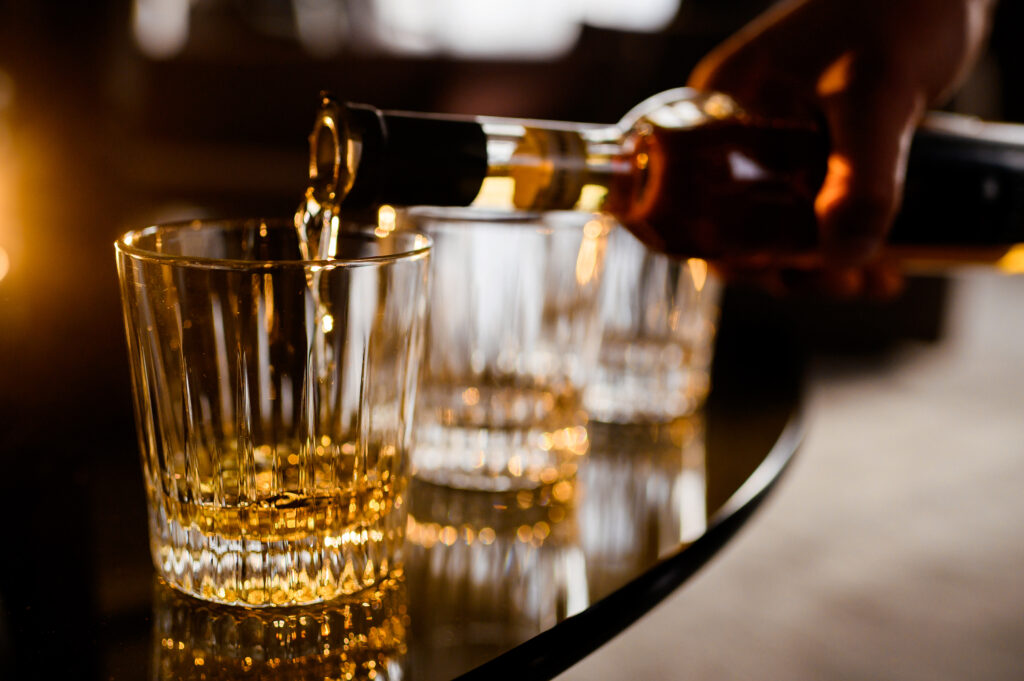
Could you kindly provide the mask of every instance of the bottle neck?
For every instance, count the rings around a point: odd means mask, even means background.
[[[623,132],[617,126],[567,123],[492,117],[463,117],[384,111],[360,104],[339,104],[325,98],[311,139],[310,188],[307,193],[321,204],[334,204],[357,210],[383,204],[469,206],[523,210],[600,210],[618,176],[629,172],[629,162],[623,158]]]
[[[480,191],[470,205],[527,210],[574,210],[597,211],[602,209],[618,178],[629,173],[630,165],[624,154],[623,132],[618,126],[585,124],[569,124],[530,120],[483,117],[476,119],[485,134],[487,153],[487,174],[482,183]]]

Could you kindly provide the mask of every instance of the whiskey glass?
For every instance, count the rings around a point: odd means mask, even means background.
[[[533,214],[464,209],[412,208],[401,217],[410,228],[428,235],[433,241],[430,300],[413,459],[413,476],[454,488],[499,491],[536,488],[574,475],[579,457],[587,452],[586,417],[580,405],[581,392],[596,359],[600,333],[597,303],[609,223],[595,214],[572,212]]]
[[[624,228],[618,227],[610,235],[600,300],[603,333],[596,366],[583,392],[583,403],[592,420],[610,423],[664,423],[693,414],[704,404],[710,389],[710,373],[719,314],[722,285],[705,261],[697,258],[679,259],[651,251]]]
[[[151,227],[126,234],[115,244],[133,383],[137,426],[148,502],[151,554],[159,575],[171,585],[201,599],[248,606],[295,605],[320,601],[368,588],[399,569],[405,528],[408,455],[425,314],[430,239],[409,233],[379,236],[356,225],[341,225],[334,259],[302,261],[293,223],[284,221],[246,220],[194,222]]]

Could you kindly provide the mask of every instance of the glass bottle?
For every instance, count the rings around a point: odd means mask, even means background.
[[[307,210],[357,211],[383,205],[461,205],[532,211],[570,209],[609,212],[651,248],[679,256],[738,261],[791,257],[796,262],[813,252],[818,237],[812,202],[824,178],[828,151],[827,136],[814,124],[762,118],[746,113],[727,95],[678,87],[645,100],[614,125],[382,111],[363,104],[340,104],[325,94],[311,137],[311,158]],[[1024,237],[1024,127],[935,114],[918,130],[912,144],[902,211],[890,236],[893,252],[912,260],[995,260]]]

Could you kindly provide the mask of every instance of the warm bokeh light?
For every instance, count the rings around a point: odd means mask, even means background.
[[[591,282],[596,276],[599,270],[599,266],[603,259],[603,252],[605,244],[604,237],[607,233],[608,227],[598,218],[585,223],[583,230],[583,237],[578,254],[575,272],[577,283],[582,286]]]
[[[581,6],[586,24],[597,27],[613,30],[640,32],[656,32],[665,29],[677,13],[681,4],[681,0],[589,0]]]
[[[825,97],[837,94],[845,90],[849,85],[854,56],[852,52],[846,52],[837,59],[824,71],[817,84],[817,92],[820,96]]]
[[[468,406],[476,406],[480,401],[480,393],[478,389],[474,387],[469,387],[462,392],[462,401]]]
[[[362,34],[374,36],[381,49],[410,56],[444,54],[459,58],[496,58],[537,59],[555,58],[568,52],[575,46],[584,24],[604,28],[637,32],[655,32],[664,29],[677,14],[681,0],[595,0],[586,3],[554,2],[547,0],[522,0],[512,3],[480,2],[476,0],[449,0],[443,3],[423,3],[416,0],[374,0],[370,25],[352,27]],[[349,20],[357,21],[359,17],[352,15]],[[314,45],[303,39],[309,49]]]
[[[11,269],[11,258],[10,249],[12,240],[16,238],[16,216],[14,196],[14,189],[16,178],[16,172],[14,154],[14,135],[7,114],[13,104],[15,91],[13,78],[0,68],[0,280],[4,279]]]
[[[699,292],[704,288],[707,279],[708,271],[708,263],[701,259],[691,258],[686,261],[695,290]]]
[[[132,16],[132,29],[135,42],[144,54],[154,59],[165,59],[177,56],[188,42],[190,14],[190,0],[134,0]]]
[[[479,193],[476,199],[474,199],[474,205],[482,207],[491,207],[500,208],[506,206],[510,197],[514,196],[515,190],[515,180],[511,177],[490,176],[484,179]]]
[[[374,231],[376,236],[383,238],[388,236],[395,230],[397,222],[397,213],[394,207],[384,204],[378,210],[377,226]]]
[[[498,58],[541,59],[552,58],[565,54],[575,45],[581,30],[580,9],[573,3],[550,2],[546,0],[520,0],[515,3],[480,2],[476,0],[451,0],[447,2],[430,4],[407,0],[377,0],[374,4],[376,19],[370,27],[381,48],[392,52],[410,55],[442,54],[464,58]]]
[[[997,261],[996,266],[1000,271],[1010,274],[1024,274],[1024,244],[1016,244],[1004,255]]]
[[[819,216],[827,214],[832,208],[848,194],[853,172],[852,166],[848,158],[833,152],[828,158],[828,171],[824,183],[815,200],[815,212]]]
[[[608,188],[595,184],[586,184],[581,188],[580,197],[577,204],[579,209],[587,211],[596,211],[601,209],[604,205],[608,192]]]
[[[477,0],[447,0],[433,3],[416,0],[370,0],[360,3],[349,3],[344,0],[290,0],[246,8],[252,23],[259,26],[275,25],[274,36],[292,35],[313,58],[328,58],[349,47],[414,57],[444,55],[457,58],[538,60],[561,57],[575,47],[584,25],[619,31],[654,33],[664,30],[676,16],[682,0],[589,0],[585,3],[520,0],[516,2],[481,2]],[[153,59],[171,59],[181,54],[188,43],[197,5],[208,4],[189,0],[132,0],[132,34],[139,51]]]

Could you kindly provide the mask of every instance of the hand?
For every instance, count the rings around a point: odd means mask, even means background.
[[[827,174],[815,202],[824,267],[817,275],[803,277],[840,295],[866,292],[889,293],[901,280],[878,256],[900,203],[911,136],[925,109],[942,101],[961,80],[975,60],[985,40],[995,0],[794,0],[778,4],[706,56],[691,74],[690,85],[702,90],[727,92],[752,113],[824,121],[831,144]],[[789,288],[782,273],[765,271],[746,275],[771,278],[774,285]]]

